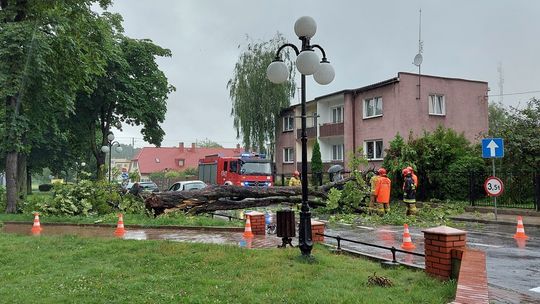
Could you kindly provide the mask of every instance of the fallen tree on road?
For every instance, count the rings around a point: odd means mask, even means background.
[[[301,197],[302,191],[301,187],[271,187],[265,188],[230,186],[210,186],[204,189],[188,191],[169,191],[157,193],[153,193],[145,196],[145,203],[146,207],[153,210],[156,215],[162,214],[168,210],[180,210],[194,214],[209,212],[219,210],[225,210],[240,209],[256,207],[262,207],[274,204],[283,203],[296,204],[301,202]],[[327,193],[331,188],[341,186],[353,178],[348,178],[340,181],[324,185],[315,189],[310,188],[308,192],[310,206],[323,206],[326,204],[322,200],[327,200]]]

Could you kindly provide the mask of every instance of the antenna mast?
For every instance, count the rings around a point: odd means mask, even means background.
[[[499,74],[499,80],[498,84],[499,88],[499,103],[502,104],[503,104],[503,92],[504,78],[503,73],[502,62],[499,62],[497,70]]]
[[[418,49],[418,53],[415,57],[413,63],[414,65],[418,66],[418,95],[417,100],[420,100],[421,92],[421,66],[423,59],[422,55],[423,51],[423,42],[421,39],[421,8],[419,11],[419,32]]]

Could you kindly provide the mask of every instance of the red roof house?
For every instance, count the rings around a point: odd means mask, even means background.
[[[132,160],[132,164],[130,171],[138,170],[142,180],[147,179],[149,174],[168,170],[181,171],[190,168],[197,168],[199,160],[208,155],[218,154],[226,157],[237,156],[241,154],[242,150],[238,144],[236,148],[197,148],[193,142],[191,148],[185,148],[182,141],[178,147],[146,147],[142,148],[138,155]]]

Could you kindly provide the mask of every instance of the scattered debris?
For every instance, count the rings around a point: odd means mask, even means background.
[[[383,287],[389,287],[393,286],[393,284],[391,280],[383,276],[377,276],[375,272],[373,275],[374,276],[369,276],[368,279],[368,284],[371,285],[375,285]]]

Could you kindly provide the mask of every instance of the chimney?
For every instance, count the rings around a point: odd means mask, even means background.
[[[240,150],[240,144],[237,144],[236,147],[237,150]]]
[[[191,149],[193,150],[190,152],[195,152],[196,147],[196,143],[192,143]]]
[[[184,152],[184,142],[179,142],[179,148],[180,152]]]

